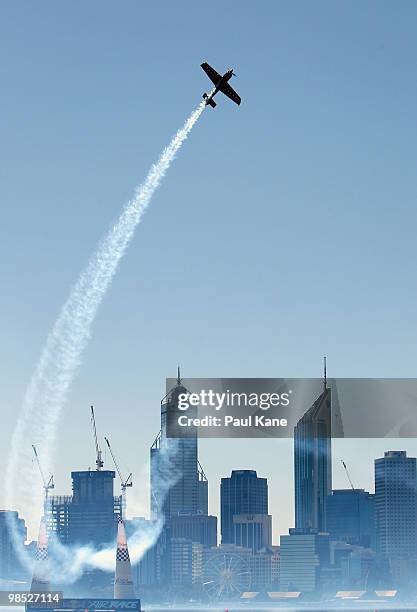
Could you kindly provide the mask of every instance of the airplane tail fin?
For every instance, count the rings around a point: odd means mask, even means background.
[[[216,102],[211,98],[212,99],[208,99],[208,96],[206,92],[205,94],[204,92],[203,97],[206,101],[206,105],[210,105],[213,108],[217,107],[216,106]]]

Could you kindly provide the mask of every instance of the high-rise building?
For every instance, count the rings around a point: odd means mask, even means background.
[[[166,520],[173,516],[184,514],[208,514],[208,481],[198,461],[198,444],[197,437],[177,438],[167,438],[167,417],[170,411],[176,411],[179,394],[188,392],[182,384],[179,371],[176,384],[163,399],[161,403],[161,429],[151,448],[151,501],[152,519],[162,518]]]
[[[375,511],[374,504],[375,499],[374,495],[362,489],[343,489],[332,491],[327,500],[327,531],[329,532],[331,539],[345,542],[349,544],[375,549],[376,543]]]
[[[253,555],[250,560],[251,572],[251,589],[258,591],[277,591],[279,587],[280,563],[280,547],[276,546],[268,546],[261,549]]]
[[[200,544],[206,547],[216,546],[217,542],[217,517],[202,514],[190,515],[183,514],[181,515],[173,516],[169,519],[167,524],[171,538],[180,539],[186,539]]]
[[[417,542],[416,537],[417,508],[416,503],[417,488],[416,469],[416,458],[407,457],[406,451],[389,451],[384,453],[384,457],[375,460],[375,503],[377,538],[377,551],[384,556],[391,558],[415,558]]]
[[[73,493],[72,500],[69,510],[68,534],[70,542],[91,542],[99,544],[111,541],[115,538],[117,530],[117,524],[115,520],[114,503],[114,491],[113,491],[115,472],[107,470],[71,472]]]
[[[377,556],[374,550],[360,546],[350,544],[343,541],[330,541],[330,558],[331,568],[339,568],[339,573],[331,586],[336,590],[345,589],[368,590],[372,590],[372,585],[377,586],[375,583],[376,571],[376,562]],[[380,584],[384,584],[383,580]]]
[[[157,566],[157,548],[155,546],[148,549],[139,560],[139,562],[133,565],[132,569],[135,586],[137,592],[142,592],[143,587],[153,587],[158,583]],[[158,528],[156,522],[147,519],[143,517],[133,517],[135,518],[125,520],[125,527],[128,540],[136,532],[141,534],[145,538],[147,533],[151,536]]]
[[[221,538],[222,544],[236,544],[235,539],[235,533],[234,516],[239,515],[268,515],[268,486],[266,478],[259,478],[256,471],[252,470],[233,470],[230,478],[222,478],[220,491],[221,519]]]
[[[50,501],[50,512],[48,521],[51,529],[56,532],[60,540],[65,544],[82,543],[90,543],[98,545],[112,541],[116,536],[118,519],[121,515],[121,496],[114,496],[114,484],[115,472],[110,470],[89,470],[71,472],[73,496],[51,496]]]
[[[177,589],[189,581],[190,576],[198,573],[197,567],[201,560],[200,549],[213,539],[213,517],[208,517],[208,481],[198,460],[198,444],[197,435],[184,438],[167,438],[167,422],[170,412],[177,412],[179,394],[188,392],[182,383],[179,370],[176,383],[161,401],[161,429],[150,450],[151,468],[151,508],[152,520],[163,520],[164,528],[154,547],[157,584],[168,584]]]
[[[170,538],[170,562],[169,571],[171,584],[175,586],[176,590],[184,587],[188,588],[195,584],[201,580],[203,560],[203,545],[184,538]]]
[[[144,589],[150,591],[158,590],[169,583],[169,578],[170,572],[169,543],[168,530],[163,528],[154,545],[147,549],[141,558],[139,562],[134,564],[132,568],[135,586],[138,592],[143,592]],[[152,537],[152,532],[156,532],[159,528],[158,522],[139,517],[130,521],[126,521],[127,533],[132,534],[139,528],[143,527],[143,534],[146,540],[146,532],[150,533],[150,540]]]
[[[272,545],[272,519],[271,515],[263,514],[238,514],[233,516],[233,520],[234,532],[233,541],[236,545],[249,548],[255,553],[261,549]]]
[[[295,490],[295,524],[298,529],[316,529],[321,532],[326,531],[326,508],[327,498],[332,489],[331,454],[331,437],[332,433],[331,424],[331,391],[327,384],[325,375],[323,391],[314,403],[299,421],[294,429],[294,468]]]
[[[318,531],[313,529],[289,529],[289,535],[281,535],[280,558],[280,589],[284,591],[315,591],[320,587],[321,581],[321,571],[329,566],[329,538],[328,534],[318,533]]]
[[[19,544],[23,549],[27,536],[27,532],[25,522],[15,511],[0,510],[0,579],[6,580],[11,579],[21,579],[26,573],[19,560],[16,549],[9,526],[9,521],[15,521],[16,531],[19,540]]]

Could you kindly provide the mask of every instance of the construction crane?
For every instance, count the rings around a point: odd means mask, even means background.
[[[104,464],[102,458],[102,452],[100,448],[97,435],[96,424],[95,419],[94,408],[95,407],[91,406],[91,419],[95,444],[96,452],[96,470],[99,471],[101,470]]]
[[[354,491],[355,490],[347,467],[346,464],[342,458],[341,461],[341,462],[345,471],[350,485],[352,490]]]
[[[44,492],[44,514],[46,518],[48,507],[48,499],[50,490],[54,489],[53,475],[52,474],[47,482],[43,472],[37,451],[35,445],[32,445],[33,450],[43,484]]]
[[[127,487],[133,487],[132,476],[131,472],[125,480],[117,462],[109,441],[107,437],[104,438],[108,447],[119,477],[121,482],[122,496],[122,515],[121,517],[123,521],[125,517],[126,501],[126,491]]]

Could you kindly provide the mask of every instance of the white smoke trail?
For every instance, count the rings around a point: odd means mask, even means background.
[[[68,297],[48,337],[39,361],[24,397],[23,408],[13,435],[6,471],[5,487],[6,501],[9,508],[33,511],[42,507],[41,488],[34,478],[31,466],[31,444],[35,444],[38,448],[45,471],[49,471],[53,451],[56,426],[71,384],[78,370],[83,352],[90,338],[91,327],[99,306],[109,287],[119,264],[152,197],[176,155],[205,108],[204,100],[193,112],[165,149],[158,160],[151,168],[144,182],[136,189],[135,196],[125,207],[116,223],[99,245]],[[26,565],[30,561],[25,557],[24,561]]]
[[[115,543],[111,542],[105,547],[97,549],[90,545],[84,545],[64,546],[52,532],[49,538],[49,550],[48,575],[50,580],[61,585],[72,584],[87,570],[98,569],[109,572],[115,570]],[[157,477],[152,486],[157,489],[159,502],[163,504],[170,489],[177,481],[180,474],[172,468],[175,466],[175,458],[178,451],[178,440],[170,439],[161,442],[157,458],[158,466],[156,471]],[[146,551],[156,543],[164,525],[163,513],[161,508],[157,520],[142,522],[135,528],[134,533],[128,537],[129,553],[132,564],[137,563],[142,558]]]
[[[95,569],[110,572],[115,570],[115,546],[114,542],[106,547],[98,550],[91,545],[75,546],[63,546],[53,533],[49,545],[49,551],[48,576],[52,583],[61,585],[72,584],[81,577],[84,571]],[[151,524],[140,526],[129,539],[129,551],[132,565],[142,558],[146,551],[155,544],[163,526],[163,521],[159,520]]]

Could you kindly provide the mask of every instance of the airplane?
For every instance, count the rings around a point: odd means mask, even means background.
[[[232,87],[228,83],[232,76],[236,76],[231,68],[222,76],[207,63],[205,62],[200,65],[216,87],[210,94],[204,93],[203,96],[206,102],[206,106],[209,105],[214,108],[217,104],[213,99],[216,94],[220,91],[223,93],[238,105],[241,103],[241,98]]]

